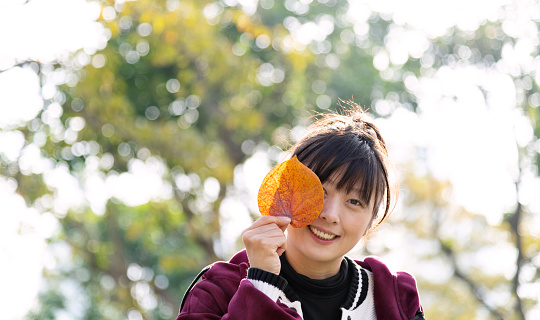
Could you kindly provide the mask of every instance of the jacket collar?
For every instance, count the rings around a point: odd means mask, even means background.
[[[349,289],[349,293],[345,302],[342,306],[342,310],[343,309],[351,311],[359,307],[366,299],[368,292],[369,284],[369,280],[367,272],[357,263],[353,260],[347,257],[345,257],[346,262],[348,263],[348,267],[353,271],[351,282]],[[288,286],[283,293],[287,301],[292,304],[294,302],[298,300],[297,294]]]

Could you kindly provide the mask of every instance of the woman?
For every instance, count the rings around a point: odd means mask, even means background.
[[[295,156],[318,176],[323,186],[324,198],[323,208],[316,220],[306,227],[292,228],[288,217],[262,216],[241,234],[246,249],[236,254],[229,262],[218,262],[212,265],[199,282],[187,294],[183,302],[177,319],[349,319],[424,319],[414,277],[404,272],[394,274],[377,258],[369,257],[362,261],[353,261],[345,255],[387,218],[397,197],[397,186],[392,184],[389,177],[390,165],[385,142],[376,126],[367,119],[367,113],[350,101],[351,109],[342,114],[328,113],[309,127],[305,136],[290,149],[291,157]]]

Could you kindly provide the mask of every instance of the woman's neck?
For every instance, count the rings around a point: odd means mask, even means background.
[[[288,249],[285,253],[287,260],[293,269],[298,273],[312,279],[326,279],[335,275],[339,272],[341,264],[343,257],[334,261],[318,261],[308,260],[307,258],[300,254]]]

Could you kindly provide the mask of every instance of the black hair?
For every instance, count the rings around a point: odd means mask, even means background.
[[[373,218],[377,219],[379,211],[384,206],[383,215],[378,221],[375,227],[381,224],[389,215],[397,197],[397,186],[390,180],[390,171],[391,167],[385,142],[381,135],[379,130],[370,120],[367,113],[359,106],[351,101],[344,101],[352,108],[339,114],[334,112],[324,114],[308,128],[305,136],[291,148],[292,156],[297,156],[298,160],[311,169],[319,178],[322,184],[334,178],[338,190],[344,190],[349,193],[359,186],[359,197],[366,205],[375,200]]]

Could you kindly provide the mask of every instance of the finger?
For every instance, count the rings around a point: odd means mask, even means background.
[[[256,222],[260,222],[262,226],[264,224],[269,224],[273,223],[279,225],[277,226],[281,226],[286,225],[291,223],[291,219],[289,217],[285,216],[263,216],[256,221]]]
[[[247,230],[242,233],[242,238],[245,243],[248,242],[261,241],[263,238],[268,240],[273,239],[272,241],[276,241],[275,239],[279,239],[281,241],[285,241],[285,236],[283,231],[274,224],[270,225],[266,225],[255,229]]]
[[[276,253],[279,255],[277,256],[281,256],[286,250],[286,242],[284,242],[282,246],[279,247],[276,251]]]
[[[283,226],[287,227],[286,226],[290,224],[291,220],[289,217],[283,216],[262,216],[254,222],[251,226],[244,230],[245,233],[245,231],[255,229],[265,225],[274,224],[278,225],[280,228]]]
[[[278,225],[278,226],[284,234],[291,222],[290,218],[289,221],[289,222],[285,224],[281,225]]]
[[[276,217],[277,218],[279,218],[276,223],[279,228],[284,232],[290,224],[291,223],[291,219],[288,217],[284,216]]]

